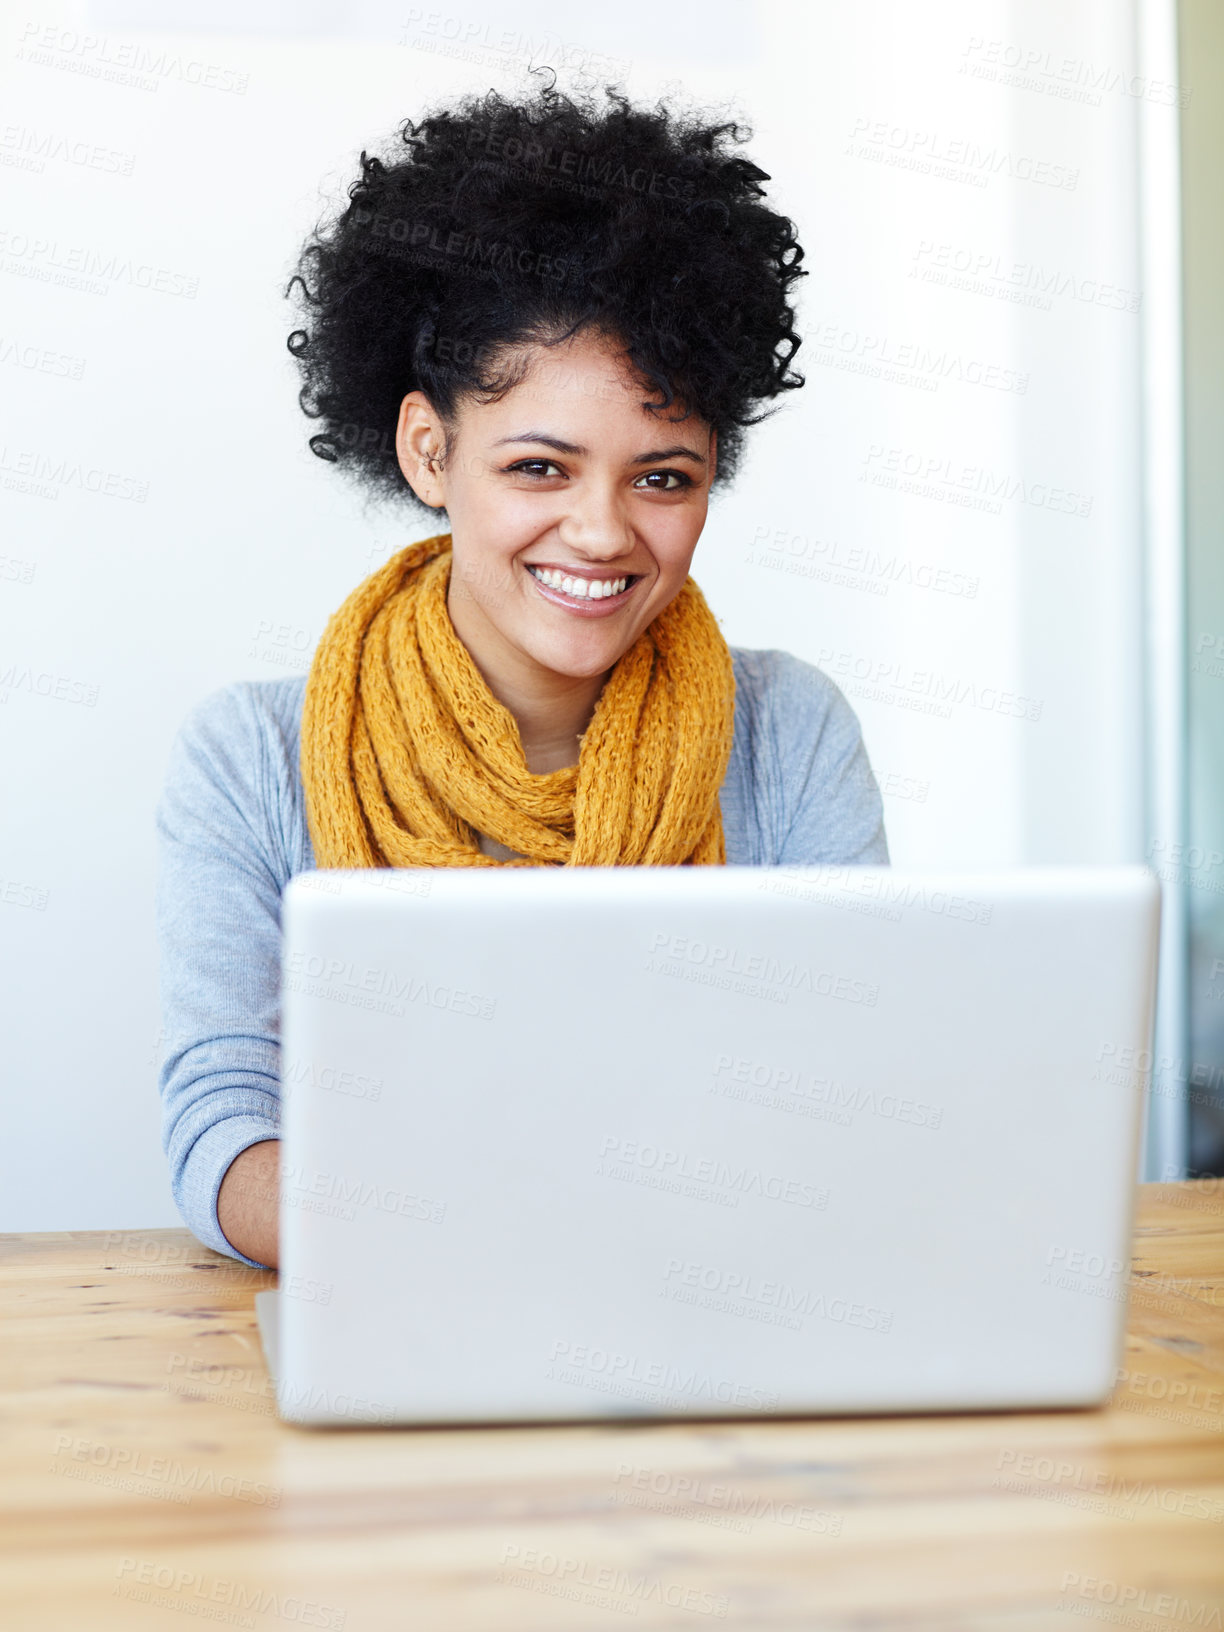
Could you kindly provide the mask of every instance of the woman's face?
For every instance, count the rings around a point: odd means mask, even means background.
[[[427,504],[445,507],[451,523],[453,558],[448,607],[455,629],[481,667],[534,667],[574,679],[606,673],[682,588],[705,520],[715,465],[715,436],[696,416],[676,421],[642,406],[650,390],[631,375],[617,345],[584,333],[560,346],[526,348],[531,363],[524,379],[495,403],[461,402],[445,466],[429,468],[427,456],[442,449],[442,426],[422,392],[411,393],[401,405],[397,449],[404,474]],[[567,590],[554,575],[572,580]]]

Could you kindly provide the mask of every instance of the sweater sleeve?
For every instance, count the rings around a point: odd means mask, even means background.
[[[248,1265],[257,1263],[232,1247],[219,1228],[216,1205],[222,1179],[233,1160],[250,1145],[279,1136],[280,879],[264,813],[271,771],[269,751],[248,689],[238,682],[209,695],[188,714],[173,740],[155,820],[158,849],[156,902],[163,1051],[159,1073],[163,1147],[169,1160],[173,1198],[186,1224],[201,1242]]]
[[[777,864],[805,865],[862,864],[888,865],[889,859],[881,795],[867,755],[857,715],[835,682],[813,665],[786,652],[774,651],[775,676],[770,691],[773,735],[781,800]]]

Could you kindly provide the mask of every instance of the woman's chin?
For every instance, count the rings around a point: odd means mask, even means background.
[[[615,639],[592,629],[588,632],[578,631],[568,637],[547,639],[532,638],[519,643],[529,656],[541,667],[560,677],[575,681],[587,680],[608,673],[628,648],[622,636]]]

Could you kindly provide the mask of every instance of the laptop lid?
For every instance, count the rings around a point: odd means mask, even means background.
[[[1151,1040],[1159,889],[1146,868],[1042,869],[955,876],[870,867],[316,871],[292,879],[283,901],[282,1189],[278,1399],[283,1416],[301,1422],[534,1420],[622,1416],[877,1412],[1095,1404],[1109,1395],[1122,1341],[1141,1109]]]

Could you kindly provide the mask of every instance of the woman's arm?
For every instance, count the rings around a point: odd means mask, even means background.
[[[169,1160],[172,1193],[186,1225],[207,1246],[262,1268],[267,1261],[245,1251],[220,1225],[217,1210],[220,1187],[234,1167],[234,1195],[245,1190],[243,1153],[280,1138],[280,904],[290,867],[284,852],[283,785],[286,772],[266,729],[258,687],[237,682],[205,698],[187,715],[172,744],[156,820],[159,860],[157,907],[163,1028],[159,1076],[163,1142]]]
[[[274,1138],[248,1146],[230,1165],[222,1181],[217,1200],[217,1219],[224,1236],[238,1252],[272,1268],[278,1267],[279,1229],[279,1177],[280,1141]]]

